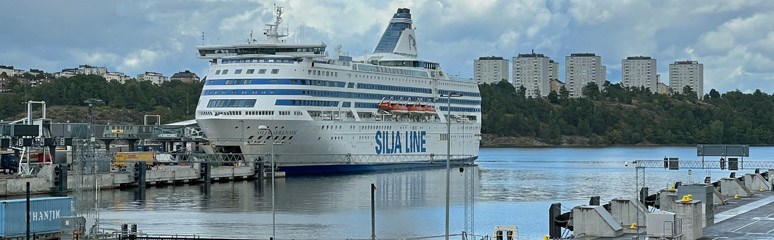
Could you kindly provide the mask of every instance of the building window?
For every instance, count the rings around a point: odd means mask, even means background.
[[[265,74],[266,73],[266,69],[259,69],[258,74]]]
[[[226,75],[224,74],[228,74],[228,69],[224,70],[223,69],[222,74]]]
[[[278,74],[279,70],[280,69],[272,69],[271,72],[271,74]]]
[[[254,69],[248,69],[246,72],[246,74],[253,74],[254,73]]]
[[[221,72],[221,70],[217,70],[215,73],[215,75],[219,75]]]
[[[243,69],[236,69],[234,73],[235,74],[241,74],[242,70]]]

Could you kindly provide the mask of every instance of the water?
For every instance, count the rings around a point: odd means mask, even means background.
[[[684,147],[622,148],[524,148],[482,149],[477,167],[470,167],[461,172],[457,166],[451,170],[451,184],[450,233],[459,233],[465,229],[465,196],[472,196],[476,203],[467,205],[474,208],[475,234],[490,234],[495,225],[518,225],[522,239],[539,239],[548,233],[548,209],[551,203],[561,202],[565,212],[576,205],[587,203],[590,196],[600,195],[603,202],[618,197],[632,198],[636,196],[634,168],[623,163],[636,159],[661,159],[665,156],[678,157],[682,160],[698,160],[695,147]],[[276,227],[279,238],[319,239],[370,238],[370,183],[376,183],[376,230],[378,238],[400,238],[439,235],[444,233],[445,201],[445,169],[426,169],[420,170],[343,175],[291,177],[276,180]],[[209,236],[251,238],[268,237],[271,233],[271,190],[269,182],[242,181],[212,184],[208,190],[202,185],[147,188],[144,197],[134,190],[103,191],[100,214],[102,227],[119,228],[121,223],[137,223],[140,230],[147,233],[166,234],[176,233]],[[659,169],[646,169],[646,182],[653,192],[676,182],[701,182],[708,173],[704,170],[695,170],[690,180],[686,170],[670,171]],[[753,147],[749,160],[771,160],[774,147]],[[712,181],[728,176],[729,171],[711,170]]]

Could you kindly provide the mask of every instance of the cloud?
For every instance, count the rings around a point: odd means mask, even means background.
[[[563,57],[576,52],[592,52],[602,56],[603,63],[608,66],[608,79],[615,82],[620,80],[620,60],[633,55],[645,55],[657,58],[663,81],[668,82],[668,64],[677,60],[697,60],[705,64],[705,86],[723,91],[737,89],[753,89],[774,90],[772,57],[774,53],[774,1],[758,0],[690,0],[667,2],[652,0],[439,0],[348,1],[279,0],[277,4],[285,7],[283,27],[290,35],[287,40],[313,43],[326,42],[331,52],[338,45],[355,56],[372,51],[396,9],[402,7],[411,8],[421,58],[439,62],[447,72],[465,77],[472,76],[472,60],[482,56],[501,56],[507,59],[532,50],[545,54],[560,63],[560,78],[563,78]],[[196,57],[196,46],[204,44],[229,44],[245,42],[252,30],[255,39],[262,39],[263,24],[273,22],[272,3],[258,0],[234,1],[176,0],[154,1],[78,0],[64,2],[57,0],[33,0],[29,1],[0,1],[0,9],[11,9],[0,15],[0,22],[8,22],[0,36],[0,62],[23,68],[40,68],[52,72],[82,64],[105,66],[112,71],[123,71],[130,75],[153,70],[168,75],[190,68],[202,76],[208,67],[207,62]]]

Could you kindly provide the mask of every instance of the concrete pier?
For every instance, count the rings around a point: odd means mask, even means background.
[[[646,227],[646,215],[648,212],[647,207],[641,203],[637,201],[633,201],[628,199],[613,199],[610,203],[610,210],[609,212],[616,221],[618,223],[622,226],[625,233],[636,233],[637,228],[631,228],[630,225],[639,223],[639,228]],[[638,219],[638,215],[639,217],[639,222]]]
[[[761,190],[759,189],[763,189],[763,191],[771,191],[771,189],[772,185],[765,179],[759,174],[755,174],[749,173],[744,175],[744,181],[745,187],[746,187],[751,191],[756,192]]]
[[[149,168],[145,172],[145,184],[150,186],[198,182],[205,182],[204,177],[200,174],[200,170],[196,164],[187,166],[161,166]],[[74,187],[79,185],[89,189],[94,189],[97,183],[101,189],[107,189],[138,185],[133,172],[128,171],[126,172],[120,172],[100,174],[90,174],[78,176],[72,173],[67,174],[67,190],[72,191]],[[31,193],[36,194],[44,194],[52,192],[53,180],[49,175],[44,175],[40,177],[24,178],[12,178],[0,179],[0,196],[4,196],[21,195],[25,194],[26,182],[30,182]],[[211,173],[210,178],[214,180],[230,181],[247,179],[256,177],[256,171],[251,166],[220,166],[216,167],[211,167]]]
[[[733,197],[737,196],[741,198],[751,197],[752,193],[739,179],[733,178],[720,178],[721,192],[725,197],[735,198]]]
[[[582,239],[592,239],[600,237],[616,237],[623,234],[623,227],[601,206],[577,206],[572,209],[573,222],[575,237]]]

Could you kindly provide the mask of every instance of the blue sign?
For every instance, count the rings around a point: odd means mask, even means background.
[[[376,147],[375,148],[376,154],[414,153],[422,153],[426,152],[426,131],[406,131],[402,133],[399,131],[377,131],[375,134]]]

